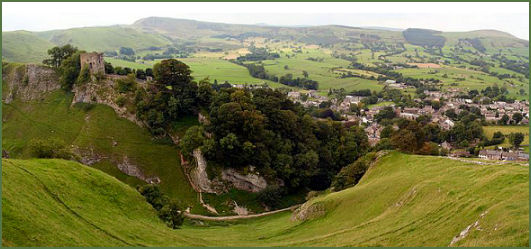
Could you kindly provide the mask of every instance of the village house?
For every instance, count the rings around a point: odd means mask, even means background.
[[[481,150],[479,153],[478,157],[480,158],[492,160],[501,160],[502,156],[502,152],[501,151],[493,150]]]

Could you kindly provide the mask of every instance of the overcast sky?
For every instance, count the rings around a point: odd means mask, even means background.
[[[374,26],[396,28],[426,28],[444,31],[466,31],[482,29],[494,29],[508,32],[520,38],[529,40],[529,3],[524,2],[520,3],[469,3],[447,2],[417,3],[413,2],[403,3],[302,3],[298,2],[284,3],[259,2],[245,3],[186,3],[182,2],[168,3],[81,3],[55,3],[2,2],[2,31],[22,30],[39,31],[77,27],[114,25],[115,24],[131,24],[138,19],[151,16],[181,18],[217,22],[245,24],[264,24],[285,26],[302,25],[317,25],[336,24],[360,27]]]

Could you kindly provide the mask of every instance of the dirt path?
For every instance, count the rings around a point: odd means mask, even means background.
[[[459,161],[464,162],[477,164],[482,165],[497,165],[510,164],[508,163],[514,164],[518,164],[523,166],[527,166],[529,164],[520,163],[516,161],[485,161],[469,160],[453,157],[445,157],[443,158],[448,158],[450,159]]]
[[[193,214],[185,212],[184,215],[186,217],[192,219],[206,220],[213,221],[227,221],[232,220],[245,219],[261,217],[278,213],[286,211],[293,210],[302,205],[300,204],[286,208],[257,214],[243,215],[228,216],[214,217],[201,215]]]

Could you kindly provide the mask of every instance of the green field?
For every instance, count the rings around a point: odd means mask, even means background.
[[[487,138],[491,139],[494,133],[498,131],[502,132],[505,136],[507,136],[511,133],[522,132],[525,136],[524,140],[521,145],[529,154],[529,127],[527,126],[483,126],[483,130]],[[505,147],[509,147],[513,146],[509,143],[509,139],[506,137],[504,141],[501,145],[496,145],[499,146]]]
[[[332,57],[329,52],[324,51],[321,49],[302,49],[302,53],[282,53],[280,58],[273,60],[267,60],[263,62],[267,72],[279,77],[289,73],[293,75],[294,78],[303,76],[302,72],[306,70],[309,74],[309,78],[318,82],[319,82],[319,91],[326,92],[331,88],[339,89],[344,87],[347,91],[354,90],[364,89],[379,90],[384,86],[379,84],[376,80],[371,80],[353,77],[340,79],[338,74],[331,69],[336,68],[345,68],[351,63],[345,60]],[[309,60],[307,58],[323,58],[322,62]],[[287,70],[284,66],[288,66]],[[290,58],[286,57],[289,54]]]
[[[266,83],[272,87],[280,87],[285,86],[281,84],[267,80],[258,79],[250,76],[248,70],[244,67],[230,62],[226,60],[214,58],[179,58],[178,60],[182,61],[191,67],[192,75],[197,81],[208,77],[211,83],[213,83],[215,79],[220,84],[226,81],[232,84],[261,84]],[[114,66],[128,67],[138,69],[144,69],[149,67],[153,67],[154,61],[147,61],[145,63],[132,62],[111,58],[105,58],[105,61],[109,62]]]
[[[518,246],[525,247],[529,245],[529,170],[527,166],[514,164],[494,165],[481,165],[442,158],[391,153],[372,166],[357,186],[335,193],[324,194],[311,200],[305,205],[314,218],[306,221],[293,221],[289,212],[282,213],[257,219],[233,222],[199,223],[187,221],[181,229],[173,230],[168,228],[157,218],[155,213],[137,192],[130,187],[99,171],[76,163],[59,160],[25,160],[3,159],[2,182],[3,226],[2,241],[5,246],[284,246],[448,246],[454,237],[470,226],[469,231],[464,238],[456,242],[453,246]]]
[[[51,138],[60,138],[68,145],[81,149],[86,154],[89,150],[94,158],[102,159],[93,166],[133,186],[146,183],[119,171],[116,165],[126,159],[131,163],[140,167],[146,176],[158,176],[161,180],[161,188],[173,197],[179,197],[187,204],[201,211],[201,207],[197,204],[197,196],[187,181],[181,169],[179,151],[168,142],[155,140],[148,131],[125,119],[117,116],[112,108],[104,105],[96,105],[91,109],[87,111],[71,106],[72,94],[67,95],[60,90],[47,96],[44,100],[25,103],[16,100],[10,104],[2,103],[2,147],[10,153],[10,157],[27,158],[32,156],[27,145],[34,138],[46,139]],[[182,121],[182,125],[189,126],[197,123],[196,118],[189,118]]]

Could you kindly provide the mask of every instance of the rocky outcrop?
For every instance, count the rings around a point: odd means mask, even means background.
[[[294,211],[291,218],[292,221],[304,221],[313,219],[321,217],[325,215],[326,213],[326,209],[324,203],[319,202],[315,203],[307,202],[301,206]]]
[[[30,64],[25,65],[6,65],[9,67],[9,71],[6,70],[3,75],[2,80],[6,83],[2,93],[4,103],[11,103],[16,98],[17,98],[23,101],[28,101],[41,99],[48,93],[60,89],[60,86],[56,72],[52,68]]]
[[[198,148],[193,151],[193,155],[198,166],[191,169],[190,175],[192,183],[193,184],[202,192],[211,193],[215,193],[215,192],[212,187],[212,183],[208,177],[208,175],[206,171],[207,163],[207,162],[199,148]]]
[[[268,186],[267,181],[262,177],[257,174],[250,173],[245,175],[241,174],[234,169],[230,168],[227,168],[222,171],[222,179],[231,183],[235,188],[246,191],[253,192],[259,192],[264,189]]]
[[[130,162],[128,157],[124,156],[123,160],[117,164],[118,169],[127,175],[136,177],[150,184],[159,184],[161,180],[157,177],[146,177],[143,173],[141,169],[137,166]]]
[[[130,111],[124,106],[120,106],[116,103],[116,99],[121,95],[114,90],[115,82],[112,78],[108,78],[95,82],[91,82],[83,84],[75,85],[72,90],[74,97],[71,104],[80,103],[86,103],[103,104],[113,108],[116,113],[121,117],[129,120],[133,122],[142,127],[145,125],[142,122],[136,118],[136,114]]]

